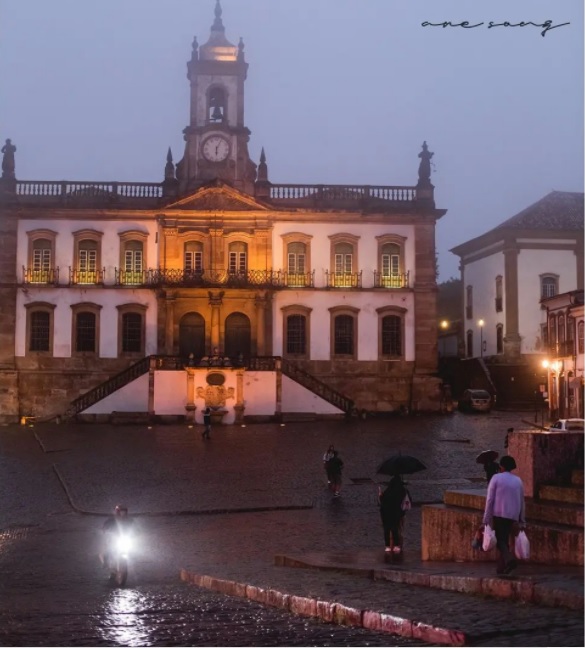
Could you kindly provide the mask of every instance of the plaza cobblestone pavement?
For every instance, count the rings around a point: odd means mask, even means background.
[[[375,483],[388,479],[375,474],[376,465],[397,451],[419,457],[429,468],[409,478],[409,489],[417,506],[407,515],[404,562],[395,569],[410,574],[430,572],[486,578],[494,574],[494,564],[432,566],[420,562],[420,503],[440,502],[444,489],[480,487],[484,475],[474,456],[491,447],[502,454],[506,428],[522,428],[522,414],[496,413],[488,417],[462,416],[399,418],[215,427],[210,441],[201,440],[200,426],[174,425],[131,426],[69,425],[0,429],[0,540],[0,566],[5,567],[6,545],[30,542],[33,547],[55,539],[70,548],[68,537],[84,538],[84,550],[78,561],[96,561],[103,518],[118,501],[126,502],[141,528],[142,548],[136,559],[130,581],[147,584],[177,582],[182,568],[184,577],[209,576],[211,585],[228,592],[223,581],[233,582],[233,591],[262,598],[256,589],[339,604],[347,609],[337,620],[351,623],[351,610],[366,610],[410,622],[398,629],[407,636],[385,636],[386,644],[372,642],[370,634],[364,643],[314,643],[310,645],[415,645],[447,643],[487,646],[583,646],[583,611],[484,597],[368,578],[373,567],[385,568]],[[537,581],[546,587],[573,592],[583,591],[582,572],[522,565],[514,581]],[[343,495],[335,500],[327,490],[321,457],[330,442],[338,448],[345,463]],[[346,571],[275,566],[276,555],[301,558],[314,566],[338,567]],[[201,588],[185,584],[176,596],[188,598]],[[27,565],[8,565],[15,583]],[[26,590],[12,599],[25,608]],[[147,645],[123,642],[85,645]],[[273,643],[240,643],[244,645],[294,645]],[[174,576],[168,576],[168,565],[174,565]]]

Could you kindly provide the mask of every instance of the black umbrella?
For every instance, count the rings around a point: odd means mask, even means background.
[[[476,458],[476,463],[480,464],[484,464],[490,463],[494,461],[498,458],[499,454],[496,450],[487,450],[480,453]]]
[[[408,455],[402,455],[401,454],[392,456],[384,461],[377,469],[377,473],[391,476],[407,474],[412,474],[426,469],[427,468],[418,458]]]

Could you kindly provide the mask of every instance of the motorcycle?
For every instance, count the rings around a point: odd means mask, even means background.
[[[107,564],[110,571],[110,583],[120,587],[125,586],[128,576],[128,570],[129,558],[134,545],[132,534],[122,532],[118,532],[110,538]]]

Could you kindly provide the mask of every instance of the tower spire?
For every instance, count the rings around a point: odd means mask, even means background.
[[[216,4],[214,12],[215,14],[215,19],[213,24],[211,28],[213,31],[225,31],[221,18],[222,14],[222,10],[220,0],[216,0]]]

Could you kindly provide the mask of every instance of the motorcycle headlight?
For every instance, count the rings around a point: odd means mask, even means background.
[[[117,549],[119,553],[128,553],[132,548],[133,544],[132,539],[128,536],[124,535],[120,535],[117,540]]]

